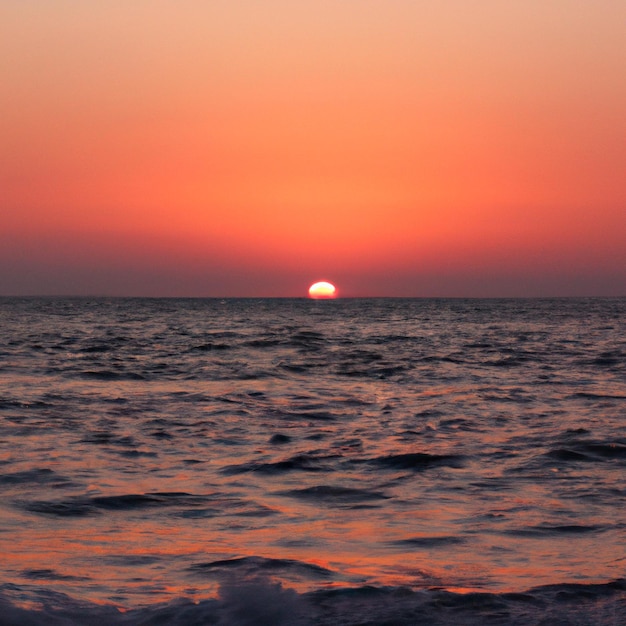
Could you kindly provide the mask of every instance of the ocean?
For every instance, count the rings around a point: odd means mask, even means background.
[[[0,298],[0,624],[334,625],[625,625],[626,619],[626,299],[204,299]]]

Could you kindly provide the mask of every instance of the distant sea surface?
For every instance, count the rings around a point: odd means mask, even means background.
[[[122,299],[2,298],[0,304],[0,624],[300,624],[304,625],[501,624],[626,625],[626,299],[334,299]]]

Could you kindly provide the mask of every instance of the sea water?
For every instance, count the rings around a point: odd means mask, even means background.
[[[0,298],[0,623],[5,624],[626,624],[626,299],[336,299],[138,299]]]

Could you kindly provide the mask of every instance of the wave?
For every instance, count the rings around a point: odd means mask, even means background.
[[[350,504],[375,501],[380,500],[384,500],[389,497],[381,492],[372,490],[326,485],[318,485],[309,488],[297,489],[279,492],[282,495],[310,501],[315,501],[323,503]]]
[[[626,459],[626,447],[623,443],[613,442],[607,443],[595,441],[572,441],[565,446],[551,449],[545,454],[549,457],[556,460],[568,462],[568,461],[597,462]]]
[[[419,471],[434,467],[438,467],[445,466],[455,468],[461,467],[463,463],[463,457],[459,455],[446,455],[423,453],[406,453],[404,454],[390,455],[378,457],[373,459],[368,462],[374,465],[393,470],[408,470]]]
[[[7,474],[0,474],[0,487],[5,486],[16,486],[28,484],[43,485],[54,487],[70,486],[73,484],[71,480],[60,475],[48,468],[38,468],[36,469],[20,471]]]
[[[193,564],[188,570],[198,574],[213,576],[217,578],[229,578],[235,572],[239,580],[244,579],[257,578],[267,573],[277,573],[292,578],[313,580],[339,578],[336,573],[328,569],[315,564],[303,562],[293,559],[286,559],[268,558],[255,556],[224,559],[205,563]]]
[[[306,454],[299,454],[280,461],[265,463],[254,461],[237,465],[229,465],[222,469],[221,472],[228,475],[233,475],[251,472],[266,474],[276,474],[293,471],[319,472],[329,469],[321,462],[326,457],[318,457]]]
[[[159,508],[180,508],[184,509],[205,507],[209,504],[213,507],[222,506],[226,500],[231,508],[245,507],[245,501],[222,497],[218,495],[196,495],[183,492],[154,492],[143,494],[126,494],[111,496],[75,496],[59,500],[36,500],[17,502],[20,507],[29,512],[44,515],[62,517],[81,517],[96,514],[102,511],[128,511]]]
[[[368,626],[390,625],[399,626],[480,626],[487,624],[494,626],[624,626],[626,622],[626,581],[622,579],[603,584],[560,584],[537,587],[521,593],[454,592],[441,589],[412,590],[400,587],[375,587],[367,586],[325,589],[301,594],[267,578],[260,577],[242,582],[231,580],[220,585],[217,597],[196,602],[186,599],[129,609],[77,600],[68,595],[40,588],[5,584],[0,587],[0,612],[3,626],[89,625],[94,626],[154,626],[166,624],[173,626],[213,625],[220,626]],[[245,558],[199,565],[200,570],[241,569],[251,564]],[[299,568],[297,563],[270,560],[259,564],[269,569]],[[325,570],[305,572],[325,577]]]
[[[444,547],[466,543],[467,539],[456,536],[422,536],[395,541],[394,544],[400,547],[408,547],[431,548]]]
[[[532,526],[504,531],[504,533],[516,536],[537,537],[542,537],[553,538],[562,535],[577,535],[591,533],[598,533],[605,532],[611,528],[609,526],[576,524],[553,525],[547,524]]]

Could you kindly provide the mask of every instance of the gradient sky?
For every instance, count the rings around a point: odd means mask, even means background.
[[[53,294],[191,296],[305,296],[310,282],[330,279],[344,296],[463,296],[626,295],[626,1],[514,0],[330,0],[145,0],[98,2],[79,0],[0,0],[0,295]]]

